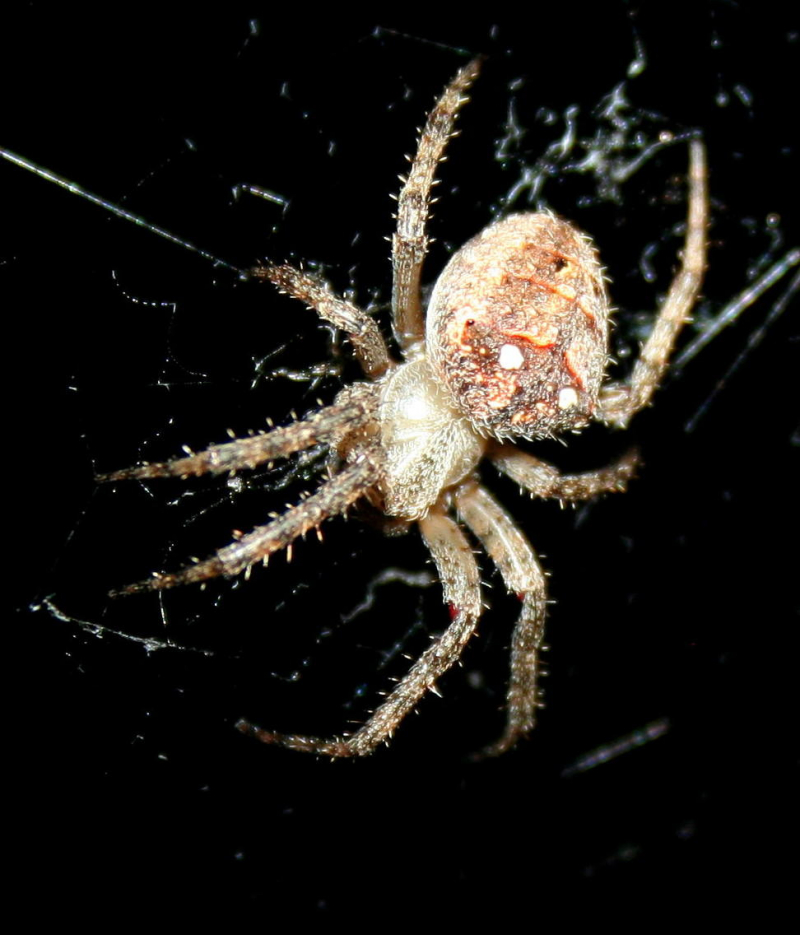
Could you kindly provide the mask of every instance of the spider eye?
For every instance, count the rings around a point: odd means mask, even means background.
[[[457,406],[479,430],[500,437],[513,436],[538,437],[582,426],[593,416],[607,358],[609,308],[601,269],[592,243],[572,225],[547,213],[514,215],[489,227],[459,250],[451,259],[437,283],[429,304],[427,330],[428,352],[439,379],[445,384]]]

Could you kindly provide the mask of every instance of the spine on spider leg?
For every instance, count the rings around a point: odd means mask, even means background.
[[[210,447],[204,451],[171,461],[147,464],[96,476],[97,482],[113,482],[132,479],[152,479],[172,477],[186,478],[211,473],[216,474],[254,468],[263,463],[274,459],[287,457],[294,453],[328,441],[335,436],[346,426],[364,416],[364,407],[359,401],[328,406],[302,421],[261,434]]]
[[[305,303],[321,317],[342,331],[348,336],[365,373],[368,377],[376,379],[393,366],[388,350],[375,321],[365,312],[353,304],[334,295],[327,283],[289,265],[268,265],[255,268],[251,271],[254,276],[270,281],[283,293]]]
[[[453,135],[455,120],[460,109],[467,100],[466,93],[479,74],[483,58],[478,56],[462,68],[446,88],[429,115],[419,138],[416,154],[397,200],[397,227],[392,239],[393,273],[392,307],[398,341],[404,349],[421,339],[424,333],[423,315],[420,300],[420,283],[422,267],[430,241],[425,229],[430,207],[430,194],[437,165],[443,159],[445,147]]]
[[[691,312],[700,292],[706,266],[708,210],[708,185],[705,147],[699,139],[690,143],[689,172],[689,206],[682,266],[672,283],[654,323],[653,329],[645,344],[628,380],[622,383],[613,383],[603,388],[598,418],[618,428],[625,428],[636,413],[648,405],[665,374],[678,337]]]
[[[272,554],[289,547],[294,540],[321,524],[325,519],[343,512],[356,500],[363,496],[379,478],[378,457],[374,452],[365,452],[360,458],[322,486],[318,491],[266,525],[257,527],[211,557],[175,573],[156,574],[150,579],[129,585],[118,591],[111,592],[112,597],[144,591],[158,591],[182,585],[202,582],[219,576],[230,577],[236,575]]]

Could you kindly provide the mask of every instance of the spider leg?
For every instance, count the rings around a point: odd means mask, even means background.
[[[663,377],[676,340],[700,291],[706,263],[706,231],[708,216],[707,170],[704,145],[698,140],[690,143],[689,188],[689,207],[682,268],[674,279],[654,325],[652,333],[644,345],[628,381],[609,385],[601,391],[597,418],[620,428],[625,428],[633,415],[647,405]]]
[[[442,584],[446,601],[450,606],[453,619],[447,630],[431,644],[362,727],[352,735],[327,739],[275,733],[261,729],[243,720],[236,725],[239,730],[266,743],[276,743],[292,749],[336,757],[362,756],[371,753],[378,744],[389,739],[402,721],[416,706],[422,697],[434,688],[439,677],[455,664],[476,627],[481,609],[479,572],[470,544],[455,522],[446,516],[443,507],[433,508],[425,518],[419,521],[420,530],[436,565]]]
[[[537,708],[540,704],[538,677],[540,673],[540,651],[544,635],[547,593],[545,577],[534,551],[510,516],[484,488],[473,481],[459,488],[456,497],[456,505],[459,515],[482,544],[499,571],[508,590],[517,594],[522,603],[522,610],[512,636],[511,671],[507,697],[507,725],[501,737],[477,756],[493,756],[505,752],[534,728]]]
[[[419,138],[417,151],[398,199],[397,227],[392,239],[393,271],[393,288],[392,305],[395,331],[400,347],[404,350],[424,337],[424,323],[420,297],[420,280],[423,262],[430,243],[425,228],[431,202],[430,193],[437,165],[443,158],[446,145],[454,134],[455,119],[459,110],[467,100],[465,93],[478,75],[482,59],[476,58],[461,69],[447,86],[429,116]]]
[[[319,488],[316,492],[268,524],[257,527],[210,557],[175,573],[155,574],[152,578],[129,585],[116,592],[112,592],[112,596],[143,591],[158,591],[181,585],[200,582],[219,576],[230,577],[248,569],[258,561],[265,561],[270,555],[287,547],[296,539],[311,529],[317,527],[327,518],[343,512],[379,479],[378,459],[366,453]]]
[[[590,499],[602,493],[624,492],[639,462],[638,450],[632,447],[619,460],[604,468],[578,474],[562,474],[552,465],[518,449],[512,445],[501,445],[490,456],[497,468],[533,495],[542,498],[551,498],[566,501],[580,501]]]
[[[375,321],[365,312],[354,304],[334,295],[327,283],[289,265],[270,265],[255,268],[250,272],[258,278],[270,280],[281,291],[305,303],[322,318],[347,334],[364,371],[367,376],[374,379],[382,375],[392,364],[386,344]]]
[[[263,463],[274,459],[287,457],[293,453],[330,441],[350,426],[365,419],[368,411],[365,402],[355,398],[349,398],[344,402],[325,407],[304,420],[263,433],[217,445],[186,457],[159,463],[150,463],[96,476],[97,482],[112,482],[130,479],[140,479],[199,476],[208,473],[216,474],[254,468]]]

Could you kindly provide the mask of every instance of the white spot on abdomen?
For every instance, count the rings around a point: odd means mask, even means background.
[[[510,343],[502,346],[500,350],[498,359],[499,365],[502,369],[511,370],[519,369],[523,366],[524,358],[522,351],[515,345]]]
[[[571,387],[564,387],[559,391],[558,398],[558,406],[562,409],[568,409],[576,406],[579,400],[578,395],[575,389]]]

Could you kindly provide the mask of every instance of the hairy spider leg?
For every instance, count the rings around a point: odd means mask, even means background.
[[[553,465],[518,449],[511,445],[501,445],[492,453],[491,459],[497,468],[534,496],[545,499],[557,499],[563,501],[579,501],[588,500],[604,493],[624,492],[639,463],[639,454],[637,448],[631,448],[617,461],[606,467],[576,474],[563,474]]]
[[[361,728],[351,735],[326,739],[266,731],[243,720],[236,724],[239,730],[266,743],[275,743],[292,749],[338,757],[364,756],[370,753],[382,742],[389,740],[400,723],[415,707],[426,693],[435,690],[436,681],[457,662],[466,644],[475,631],[481,611],[481,600],[479,570],[470,544],[458,525],[448,517],[443,506],[437,505],[419,523],[419,528],[436,566],[443,588],[446,601],[452,609],[453,619],[447,630],[432,643]]]
[[[379,475],[377,460],[367,452],[312,495],[270,523],[256,528],[206,560],[171,574],[159,574],[111,593],[115,596],[147,590],[160,590],[224,575],[234,575],[287,546],[294,540],[329,517],[342,512],[372,486]],[[349,393],[342,396],[342,401],[312,414],[309,418],[265,433],[213,446],[201,452],[168,462],[149,464],[98,476],[100,481],[177,477],[226,472],[253,468],[262,463],[323,443],[334,443],[341,437],[369,420],[371,413],[370,401],[365,394]]]
[[[326,282],[285,264],[256,267],[251,272],[255,277],[268,280],[278,287],[280,291],[304,302],[322,318],[347,334],[353,346],[358,359],[366,376],[375,380],[393,366],[386,344],[374,320],[364,311],[352,303],[335,295]]]
[[[690,145],[689,174],[689,209],[681,270],[673,281],[666,298],[655,320],[654,326],[627,381],[610,384],[601,390],[597,419],[624,429],[636,413],[647,405],[664,376],[676,340],[699,293],[706,265],[706,231],[708,220],[708,193],[705,148],[701,141],[693,141]]]
[[[457,490],[455,501],[458,514],[481,543],[499,571],[507,589],[518,596],[522,603],[522,609],[512,636],[511,671],[507,695],[507,723],[504,733],[497,741],[483,750],[478,756],[498,755],[513,746],[519,738],[528,734],[535,726],[536,709],[540,703],[538,684],[540,669],[540,652],[545,630],[547,591],[546,580],[534,550],[503,507],[477,482],[471,481]]]
[[[507,751],[535,727],[537,707],[541,705],[541,692],[537,684],[541,671],[540,652],[544,636],[547,596],[546,581],[535,552],[506,510],[481,486],[473,481],[462,486],[456,493],[456,507],[460,516],[479,540],[499,571],[507,589],[519,597],[523,606],[512,637],[511,670],[507,695],[507,721],[505,730],[499,739],[477,754],[476,758],[499,755]],[[517,450],[511,445],[501,445],[491,457],[500,470],[536,496],[574,501],[592,498],[603,492],[623,492],[639,461],[636,450],[628,451],[619,461],[604,469],[578,474],[561,474],[553,465]]]
[[[454,619],[446,631],[423,653],[361,728],[350,735],[325,739],[268,732],[241,720],[236,727],[265,742],[336,757],[365,755],[390,738],[400,723],[459,657],[477,625],[481,610],[479,570],[468,539],[448,513],[453,506],[474,535],[481,541],[508,588],[519,596],[523,607],[513,635],[507,723],[504,734],[482,754],[500,754],[533,728],[540,699],[537,681],[546,610],[546,582],[535,553],[504,509],[472,478],[443,494],[418,525],[436,566]],[[353,503],[381,482],[383,451],[372,436],[380,423],[376,409],[380,394],[374,385],[356,384],[341,393],[336,404],[296,425],[219,445],[174,461],[128,469],[102,476],[101,480],[200,475],[245,469],[323,442],[336,447],[347,465],[318,491],[266,525],[257,527],[203,562],[129,586],[117,593],[162,589],[243,572]],[[435,171],[454,132],[455,119],[482,64],[476,58],[459,72],[436,103],[419,138],[417,151],[398,199],[397,228],[393,238],[393,324],[402,351],[414,353],[424,338],[424,317],[420,294],[421,270],[430,241],[425,232]],[[690,147],[689,208],[683,263],[628,380],[602,388],[597,418],[623,428],[635,412],[647,405],[664,373],[677,336],[700,289],[706,254],[707,196],[705,153],[701,142]],[[268,279],[282,291],[308,304],[323,318],[348,335],[366,376],[376,380],[395,366],[373,317],[335,294],[323,280],[287,265],[266,265],[250,271],[255,278]],[[562,475],[554,467],[508,445],[494,444],[488,454],[497,467],[536,496],[582,501],[599,493],[624,490],[638,459],[633,450],[612,466],[578,475]]]
[[[351,425],[365,417],[365,408],[359,401],[351,400],[345,403],[328,406],[314,413],[305,419],[270,431],[212,446],[200,452],[165,462],[149,463],[95,476],[97,482],[113,482],[131,479],[153,479],[173,477],[184,478],[206,474],[233,473],[240,470],[253,469],[262,464],[329,441],[344,432]]]
[[[158,591],[182,585],[201,582],[220,576],[233,576],[268,558],[272,554],[288,547],[293,541],[329,518],[343,512],[366,492],[379,478],[378,458],[366,452],[319,488],[315,493],[269,523],[255,528],[209,558],[174,573],[154,573],[153,577],[127,586],[118,591],[111,592],[111,596],[147,591]]]
[[[392,238],[393,276],[392,308],[395,331],[401,349],[405,350],[423,339],[425,330],[420,285],[422,267],[431,241],[425,232],[431,201],[430,194],[437,165],[444,159],[444,152],[448,142],[454,135],[455,120],[459,110],[468,100],[466,92],[479,74],[482,59],[478,56],[461,69],[447,86],[428,117],[418,141],[417,151],[398,199],[396,230]]]

